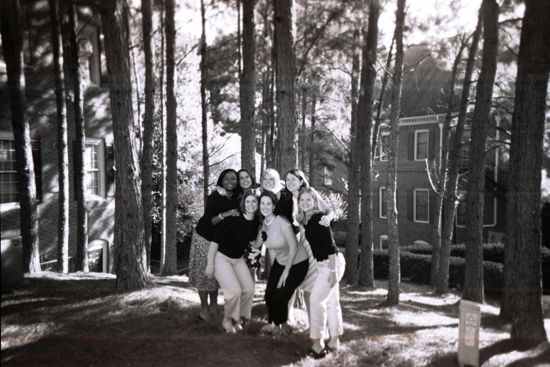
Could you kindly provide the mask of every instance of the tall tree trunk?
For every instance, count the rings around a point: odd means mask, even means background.
[[[144,236],[146,248],[146,258],[145,262],[147,272],[150,272],[150,259],[152,235],[152,154],[153,147],[154,115],[155,109],[154,105],[155,91],[154,64],[154,57],[152,49],[152,7],[151,0],[142,0],[142,27],[144,48],[145,68],[145,108],[142,125],[143,129],[141,164],[142,180],[142,197],[144,228]]]
[[[175,24],[175,0],[165,0],[165,17],[166,21],[165,25],[166,39],[166,111],[167,115],[166,124],[166,185],[167,189],[166,194],[167,199],[166,208],[166,252],[165,261],[162,265],[162,273],[166,275],[172,275],[176,273],[177,269],[177,206],[178,202],[177,187],[178,180],[177,169],[178,143],[177,134],[176,102],[174,89],[175,75],[175,63],[174,59],[175,51],[175,39],[176,35]]]
[[[260,38],[264,40],[260,45],[262,50],[263,60],[265,68],[262,74],[262,101],[261,105],[262,133],[262,139],[261,143],[262,149],[262,158],[261,162],[260,173],[263,173],[267,167],[270,155],[268,139],[270,112],[269,106],[270,104],[269,100],[270,92],[270,80],[271,70],[269,46],[267,41],[270,37],[269,25],[268,6],[266,5],[261,13],[261,16],[263,20],[263,37]]]
[[[351,78],[351,113],[350,136],[350,154],[349,156],[350,164],[348,180],[348,227],[346,239],[346,267],[345,276],[347,284],[353,285],[357,283],[357,271],[358,267],[357,263],[358,255],[359,229],[360,181],[360,151],[357,142],[357,110],[359,77],[360,71],[359,34],[359,30],[355,30],[353,36],[353,43],[352,69]]]
[[[396,49],[394,71],[392,81],[393,85],[391,99],[390,124],[391,131],[390,136],[390,147],[388,167],[387,213],[388,227],[389,261],[389,272],[387,302],[390,305],[395,305],[399,303],[400,283],[400,264],[397,203],[397,171],[398,149],[398,137],[401,96],[403,65],[403,38],[405,11],[405,0],[398,0],[396,16],[396,30],[395,35]]]
[[[315,183],[315,161],[316,157],[315,152],[315,141],[316,119],[316,111],[317,97],[314,92],[311,97],[311,118],[310,116],[311,124],[311,129],[309,137],[309,162],[308,166],[309,170],[308,172],[309,178],[309,184],[314,187]]]
[[[60,33],[58,17],[59,17],[59,5],[58,0],[49,0],[49,5],[53,59],[55,92],[56,96],[57,149],[58,161],[58,185],[59,189],[58,206],[57,245],[57,271],[64,273],[69,273],[69,163],[68,140],[68,130],[66,113],[64,101],[64,95],[63,78],[61,62],[61,52]]]
[[[452,114],[454,107],[455,86],[458,67],[461,62],[463,52],[466,46],[466,42],[462,40],[453,64],[451,75],[449,96],[447,110],[442,129],[441,144],[441,148],[437,180],[435,184],[435,194],[434,211],[432,219],[431,228],[432,247],[430,284],[435,287],[440,261],[441,239],[443,199],[445,195],[445,186],[447,178],[447,172],[448,156],[450,133]]]
[[[298,146],[299,156],[298,167],[301,167],[304,171],[306,164],[305,160],[306,154],[306,122],[307,100],[307,96],[308,92],[306,86],[301,89],[301,127],[299,133],[299,142]]]
[[[363,33],[363,58],[361,74],[361,81],[357,111],[357,130],[358,135],[357,142],[360,149],[358,156],[360,160],[361,194],[361,259],[358,285],[370,288],[375,288],[374,276],[373,253],[372,176],[372,152],[371,148],[374,93],[374,87],[376,79],[376,62],[378,39],[378,22],[380,14],[380,4],[378,0],[371,0],[369,6],[368,31]]]
[[[129,291],[143,288],[147,281],[147,272],[142,256],[145,244],[144,237],[143,214],[141,192],[141,180],[138,151],[135,139],[135,129],[132,106],[132,91],[130,67],[128,37],[124,21],[124,8],[126,4],[124,0],[114,0],[103,4],[102,12],[102,21],[105,37],[105,47],[107,63],[110,73],[110,81],[109,85],[115,149],[115,163],[117,170],[116,178],[114,239],[116,250],[116,290],[121,291]]]
[[[503,316],[512,316],[511,340],[517,345],[524,343],[536,343],[546,340],[547,336],[545,332],[541,303],[541,208],[540,204],[541,190],[541,171],[543,155],[543,140],[546,108],[547,104],[547,91],[550,69],[550,29],[547,22],[550,17],[550,3],[546,1],[527,0],[523,23],[518,60],[518,72],[516,82],[515,104],[512,125],[509,174],[507,184],[507,238],[505,254],[505,281],[501,312]]]
[[[467,232],[465,244],[465,267],[464,271],[465,277],[462,298],[480,303],[484,302],[483,267],[483,209],[485,182],[485,171],[486,143],[489,127],[489,116],[492,100],[493,87],[495,79],[498,47],[498,17],[499,7],[495,0],[484,0],[482,5],[483,23],[483,46],[481,70],[476,87],[476,99],[473,117],[469,153],[470,159],[469,163],[466,205],[468,215],[466,220],[467,226]]]
[[[0,1],[2,47],[3,57],[6,64],[11,112],[11,116],[14,138],[17,167],[17,175],[20,209],[20,228],[23,245],[23,271],[33,273],[40,272],[39,245],[39,224],[38,220],[34,164],[32,158],[31,136],[29,123],[25,118],[25,86],[23,70],[22,37],[20,5],[18,0]]]
[[[243,2],[243,28],[242,39],[243,71],[240,77],[240,91],[241,131],[241,167],[252,173],[255,172],[255,100],[256,75],[255,54],[256,53],[255,36],[255,27],[254,16],[255,0],[248,0]]]
[[[295,113],[295,93],[294,89],[295,79],[295,58],[293,45],[294,43],[292,30],[293,26],[293,0],[273,0],[274,14],[274,26],[275,38],[274,47],[276,51],[277,62],[276,64],[277,86],[276,94],[277,106],[277,125],[278,129],[277,140],[277,168],[279,172],[286,172],[296,166],[297,160],[297,154],[295,143],[297,124]]]
[[[442,294],[448,292],[449,267],[450,259],[450,248],[456,211],[457,191],[460,158],[459,156],[466,117],[467,107],[469,103],[470,85],[471,85],[475,59],[481,32],[482,20],[481,9],[480,11],[477,25],[473,34],[466,66],[459,112],[458,119],[448,155],[448,170],[447,179],[445,185],[445,194],[443,202],[443,219],[438,274],[436,281],[435,290],[436,294]]]
[[[76,16],[74,6],[71,0],[66,2],[61,2],[61,28],[63,44],[63,55],[65,72],[66,100],[67,110],[72,110],[72,114],[75,128],[75,139],[73,147],[74,166],[73,171],[75,185],[74,192],[76,199],[77,223],[76,270],[88,272],[88,215],[86,207],[87,192],[86,181],[86,172],[84,164],[85,146],[85,127],[83,111],[83,96],[81,71],[79,61],[79,46],[76,34]]]
[[[242,35],[241,30],[241,0],[237,0],[237,16],[238,14],[237,23],[237,42],[238,64],[238,77],[240,80],[242,73],[242,46],[241,39]]]
[[[202,30],[200,44],[200,49],[201,59],[200,63],[201,81],[200,91],[201,95],[201,115],[202,137],[203,176],[203,191],[204,207],[206,210],[206,200],[208,195],[209,181],[209,166],[208,143],[207,114],[206,88],[207,76],[207,50],[205,28],[205,9],[204,0],[201,0],[201,20]]]
[[[374,158],[379,140],[380,128],[382,111],[384,103],[385,98],[385,94],[390,73],[389,71],[391,66],[393,48],[395,41],[395,33],[389,48],[387,59],[383,76],[381,89],[378,101],[376,117],[375,116],[372,138],[372,145],[371,149],[372,153],[372,160]]]
[[[164,107],[166,102],[164,90],[165,80],[165,61],[166,59],[165,34],[164,30],[165,26],[165,0],[159,0],[161,9],[159,10],[160,25],[161,32],[160,33],[161,42],[160,53],[160,80],[159,84],[160,100],[159,107],[160,111],[161,133],[161,137],[160,141],[161,147],[161,226],[161,235],[159,272],[160,274],[166,257],[167,231],[166,221],[167,211],[167,190],[166,167],[166,141],[167,137],[166,130],[166,116]]]

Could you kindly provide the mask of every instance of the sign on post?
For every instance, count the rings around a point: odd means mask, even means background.
[[[460,312],[459,331],[458,363],[461,367],[467,365],[479,367],[479,340],[480,318],[480,305],[474,302],[463,300],[461,300],[459,308]]]

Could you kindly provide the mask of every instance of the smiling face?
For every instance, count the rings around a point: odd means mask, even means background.
[[[286,179],[285,183],[286,187],[289,191],[294,193],[299,191],[303,181],[292,173],[288,173],[286,177]]]
[[[251,187],[252,183],[252,179],[249,174],[245,171],[241,171],[240,173],[239,171],[239,181],[240,187],[244,190],[245,190]]]
[[[269,190],[271,191],[275,189],[276,185],[276,180],[274,176],[267,172],[266,172],[263,177],[262,180],[262,187],[267,190]]]
[[[271,198],[267,196],[263,196],[261,197],[260,206],[260,210],[261,214],[265,217],[272,215],[274,211],[274,206],[273,202]]]
[[[244,205],[245,212],[248,214],[253,214],[257,211],[258,207],[258,200],[254,195],[250,195],[245,198]]]
[[[225,190],[232,191],[236,188],[237,184],[237,177],[235,173],[233,172],[229,172],[227,173],[226,173],[222,181],[222,185]]]
[[[311,212],[314,208],[315,206],[315,199],[313,195],[309,193],[304,193],[300,196],[299,203],[300,209],[307,213]]]

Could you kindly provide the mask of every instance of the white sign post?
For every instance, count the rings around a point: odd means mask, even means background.
[[[460,312],[459,331],[458,362],[461,367],[467,365],[479,367],[479,340],[480,318],[480,305],[474,302],[463,300],[461,300],[459,308]]]

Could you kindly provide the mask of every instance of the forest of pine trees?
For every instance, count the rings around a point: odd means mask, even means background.
[[[93,228],[89,216],[85,167],[87,116],[86,96],[92,93],[84,81],[80,39],[83,14],[92,13],[101,20],[100,39],[108,79],[106,86],[113,134],[114,198],[113,271],[116,275],[116,289],[120,292],[145,288],[152,270],[153,243],[160,248],[160,260],[154,271],[168,276],[178,273],[178,250],[189,239],[219,172],[225,168],[245,168],[258,175],[271,166],[283,174],[295,166],[307,173],[313,186],[321,185],[321,176],[316,172],[324,147],[321,133],[329,134],[346,148],[340,161],[348,175],[334,178],[345,185],[342,202],[347,202],[345,229],[346,284],[360,288],[375,289],[374,224],[376,209],[373,181],[384,179],[387,235],[387,305],[400,303],[402,226],[398,211],[400,172],[397,162],[402,151],[399,118],[422,115],[447,114],[441,125],[442,136],[437,159],[426,159],[425,175],[429,177],[433,202],[429,224],[431,236],[430,282],[436,295],[448,293],[453,239],[455,235],[459,185],[465,186],[466,222],[463,299],[484,303],[483,212],[487,156],[496,143],[507,155],[505,259],[503,270],[501,317],[511,322],[511,339],[518,342],[546,340],[542,310],[542,232],[541,211],[543,168],[548,169],[549,153],[544,139],[548,121],[548,78],[550,71],[550,2],[535,0],[516,2],[492,0],[467,1],[477,5],[468,25],[457,24],[458,1],[428,17],[416,12],[418,4],[404,0],[335,1],[297,0],[203,0],[194,4],[171,0],[43,0],[48,12],[44,17],[49,32],[44,51],[51,53],[52,79],[49,86],[56,113],[49,126],[55,131],[58,174],[57,243],[42,243],[39,234],[40,219],[31,140],[32,123],[26,98],[35,87],[25,83],[28,47],[25,16],[38,1],[2,0],[1,5],[2,62],[5,66],[10,128],[14,139],[20,224],[25,272],[40,272],[41,248],[54,247],[58,272],[69,272],[69,256],[74,256],[74,270],[88,272],[88,242]],[[420,91],[419,71],[429,57],[442,77]],[[465,127],[471,128],[466,179],[461,164]],[[411,64],[408,49],[421,44],[430,54]],[[387,150],[387,170],[378,170],[374,156]],[[489,136],[495,120],[504,121],[498,128],[501,141],[496,142]],[[69,216],[69,206],[75,205],[76,218]],[[383,141],[380,130],[390,132]],[[68,124],[75,133],[68,137]]]

